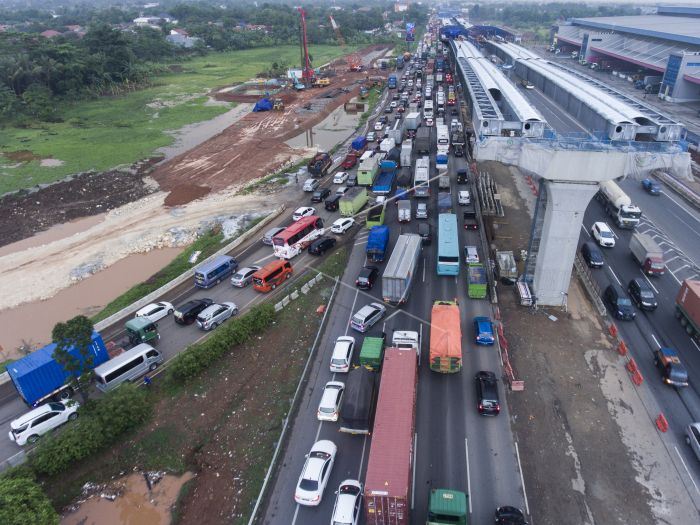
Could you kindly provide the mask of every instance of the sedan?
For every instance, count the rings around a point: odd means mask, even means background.
[[[319,203],[323,201],[324,199],[330,195],[330,189],[328,188],[318,188],[313,194],[311,198],[311,202]]]
[[[399,113],[403,113],[405,112],[405,108],[404,106],[400,106],[397,108],[397,112]]]
[[[392,108],[396,108],[398,104],[396,100],[392,100],[391,104],[390,102],[390,107]]]
[[[328,250],[334,247],[337,242],[335,238],[324,237],[320,237],[311,244],[308,249],[308,252],[310,255],[321,256]]]
[[[262,267],[259,266],[252,266],[239,269],[235,275],[231,279],[231,284],[236,287],[245,287],[252,283],[252,275]]]
[[[334,381],[326,382],[317,412],[317,419],[320,421],[325,421],[334,422],[338,420],[341,403],[345,386],[343,382]]]
[[[493,345],[495,341],[493,325],[489,317],[482,316],[474,318],[475,340],[476,344],[487,345]]]
[[[648,178],[641,181],[642,188],[648,193],[652,195],[656,195],[657,196],[661,194],[661,188],[660,184],[655,181]]]
[[[700,423],[694,422],[687,425],[686,430],[686,435],[685,439],[686,443],[690,446],[699,461],[700,459]]]
[[[144,317],[154,323],[172,313],[173,313],[174,309],[173,305],[168,302],[159,302],[157,303],[153,303],[146,306],[137,311],[135,315],[137,317]]]
[[[379,121],[377,121],[374,126],[374,130],[377,131],[382,131],[383,129],[383,123]]]
[[[331,523],[334,525],[357,525],[359,522],[359,518],[362,508],[362,485],[359,481],[349,479],[342,481],[337,492],[337,496],[333,511]]]
[[[224,302],[220,304],[213,304],[201,312],[197,317],[197,324],[201,329],[209,331],[214,329],[227,319],[238,314],[238,308],[234,302]]]
[[[393,107],[389,106],[388,106],[384,109],[384,113],[386,114],[390,114],[393,113]]]
[[[334,175],[333,182],[335,184],[344,184],[348,177],[348,173],[346,172],[338,172]]]
[[[344,234],[348,230],[355,224],[355,220],[352,218],[347,217],[338,219],[332,224],[331,229],[332,233],[340,234]]]
[[[331,440],[320,440],[313,445],[309,453],[306,457],[306,461],[302,469],[297,485],[294,496],[295,502],[301,505],[308,506],[317,506],[321,503],[322,497],[331,473],[337,451],[336,445]]]
[[[294,211],[292,218],[295,222],[300,220],[301,218],[314,215],[316,212],[315,208],[311,207],[301,207]]]

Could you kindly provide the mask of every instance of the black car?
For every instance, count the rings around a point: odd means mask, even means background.
[[[330,189],[328,188],[320,188],[313,192],[311,199],[311,202],[317,202],[315,203],[321,202],[327,197],[330,195]]]
[[[418,233],[421,237],[423,245],[431,245],[431,229],[429,224],[425,222],[418,223]]]
[[[321,237],[313,242],[308,249],[309,254],[314,255],[320,256],[324,254],[327,250],[333,248],[337,242],[335,238],[327,237]]]
[[[480,371],[475,375],[478,407],[479,414],[484,415],[490,415],[497,416],[500,412],[500,404],[496,376],[493,372],[487,371]]]
[[[457,172],[457,183],[460,184],[467,184],[469,181],[468,170],[466,169],[459,169]]]
[[[589,241],[584,243],[581,247],[581,254],[585,262],[592,268],[602,268],[604,265],[604,261],[602,253],[599,249],[594,243]]]
[[[385,115],[386,114],[390,114],[393,113],[393,108],[391,106],[387,106],[384,110]]]
[[[399,100],[400,96],[399,93],[394,93],[392,97],[392,100]]]
[[[603,295],[603,299],[613,316],[619,320],[631,321],[635,319],[636,313],[633,308],[631,300],[620,285],[616,284],[610,284],[606,289]]]
[[[495,516],[495,521],[496,525],[528,525],[525,519],[525,517],[521,509],[510,506],[504,506],[496,509]]]
[[[373,266],[366,266],[361,269],[355,282],[357,288],[368,290],[372,288],[378,276],[379,271],[377,267]]]
[[[650,285],[642,278],[635,278],[630,281],[627,288],[628,293],[635,304],[642,310],[652,311],[656,309],[658,305],[654,292]]]
[[[458,114],[458,110],[456,108],[452,108],[451,111],[451,115],[453,116],[457,116]]]
[[[339,195],[335,195],[325,200],[324,206],[326,210],[331,211],[337,211],[339,208],[339,201],[342,197]]]
[[[200,299],[193,299],[177,307],[174,312],[174,319],[177,324],[186,325],[192,324],[203,310],[213,304],[212,300],[208,298],[204,298]]]

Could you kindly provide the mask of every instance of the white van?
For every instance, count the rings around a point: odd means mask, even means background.
[[[105,392],[112,390],[122,383],[128,381],[135,379],[155,369],[163,360],[162,354],[148,344],[142,343],[127,351],[113,358],[94,369],[97,388]]]

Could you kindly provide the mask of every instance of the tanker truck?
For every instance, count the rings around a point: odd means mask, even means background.
[[[630,197],[613,181],[604,181],[600,183],[597,198],[603,205],[608,215],[614,219],[619,228],[623,228],[634,229],[639,224],[642,213],[639,207],[632,204]]]

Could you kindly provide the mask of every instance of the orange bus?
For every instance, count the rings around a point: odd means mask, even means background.
[[[279,259],[269,263],[252,275],[253,289],[266,294],[291,277],[292,273],[292,265],[288,261]]]
[[[435,301],[432,308],[430,334],[430,370],[441,373],[455,373],[460,371],[462,367],[462,358],[460,312],[458,305],[456,301]]]

